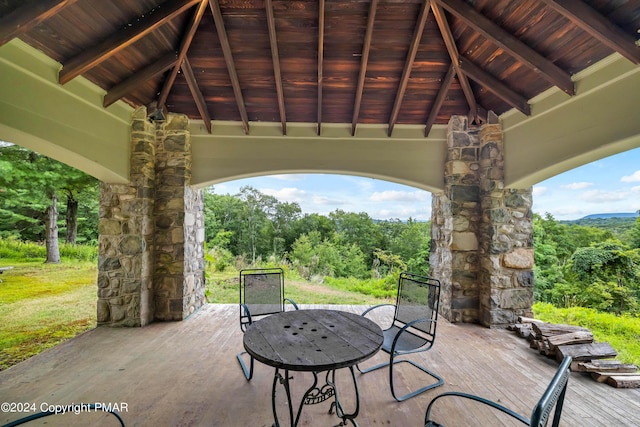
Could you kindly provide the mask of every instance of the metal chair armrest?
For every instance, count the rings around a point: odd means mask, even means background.
[[[288,302],[292,304],[294,306],[295,310],[299,310],[299,308],[295,301],[292,299],[288,298],[284,298],[284,302]]]
[[[386,306],[391,306],[395,307],[395,304],[387,303],[383,303],[385,304],[380,304],[370,307],[364,311],[361,315],[362,316],[364,316],[371,311],[378,308]]]
[[[241,305],[240,303],[240,308],[246,315],[247,321],[245,322],[240,321],[240,326],[243,333],[245,332],[247,327],[252,324],[252,319],[249,307],[246,304],[242,303]],[[242,312],[241,314],[241,320],[242,318]]]
[[[530,420],[525,417],[502,405],[479,396],[461,392],[445,392],[435,397],[428,405],[425,415],[425,425],[430,422],[430,413],[435,402],[444,397],[458,397],[468,399],[487,405],[504,413],[516,419],[526,425],[530,426]]]

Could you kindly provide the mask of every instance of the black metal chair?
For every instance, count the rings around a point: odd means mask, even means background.
[[[90,404],[84,403],[82,404],[74,404],[75,407],[85,412],[98,413],[102,412],[111,414],[118,420],[120,427],[125,427],[125,423],[120,415],[117,411],[110,409],[97,407],[96,404]],[[53,415],[59,415],[64,414],[64,412],[42,411],[43,412],[34,413],[3,425],[0,427],[12,427],[24,424],[28,422]],[[70,409],[67,413],[72,411]]]
[[[357,366],[361,374],[389,366],[389,381],[392,396],[398,401],[403,401],[429,390],[444,384],[444,380],[440,376],[412,360],[396,358],[407,354],[428,351],[435,343],[440,294],[440,282],[434,279],[408,273],[401,273],[399,280],[396,304],[379,304],[368,309],[361,315],[366,316],[372,310],[385,306],[395,306],[394,317],[391,326],[383,331],[384,339],[382,350],[390,355],[390,361],[363,369]],[[402,396],[397,396],[394,386],[394,365],[404,362],[409,363],[437,381]]]
[[[240,271],[240,307],[240,326],[243,333],[255,321],[265,316],[285,311],[285,302],[291,303],[297,311],[298,305],[291,299],[284,297],[284,271],[280,268],[268,268],[266,269],[244,269]],[[248,353],[244,351],[237,354],[237,358],[247,380],[251,380],[253,375],[254,363],[253,357],[250,357],[249,369],[242,357]]]
[[[565,357],[543,395],[533,409],[530,420],[523,416],[504,406],[497,403],[481,397],[461,392],[448,392],[438,395],[429,404],[425,416],[425,427],[441,427],[444,425],[431,420],[431,411],[433,406],[436,401],[444,397],[457,397],[465,399],[469,399],[487,405],[504,413],[518,420],[524,424],[530,426],[546,426],[552,411],[555,407],[552,424],[553,427],[558,427],[561,416],[570,373],[571,357]]]

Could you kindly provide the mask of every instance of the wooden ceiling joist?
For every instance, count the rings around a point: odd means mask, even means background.
[[[205,99],[198,85],[192,68],[188,59],[189,58],[185,58],[181,66],[183,73],[202,119],[209,134],[212,130],[211,125],[211,118],[208,111]]]
[[[325,0],[319,0],[319,16],[318,52],[317,81],[318,79],[317,88],[317,135],[321,135],[323,95],[323,72],[324,50],[324,35],[325,13]]]
[[[466,76],[462,71],[460,67],[460,58],[456,44],[444,12],[435,0],[431,0],[431,8],[437,23],[450,57],[456,74],[469,107],[470,111],[477,111],[478,106],[471,86]]]
[[[202,17],[206,9],[207,4],[206,0],[198,0],[200,3],[191,20],[181,40],[176,63],[172,70],[164,81],[162,89],[158,98],[158,106],[161,108],[165,106],[166,100],[183,62],[186,58],[187,53]]]
[[[387,134],[390,138],[391,136],[398,117],[399,112],[409,79],[415,58],[418,50],[429,11],[429,0],[424,0],[420,12],[414,31],[414,32],[405,63],[397,94],[396,95],[389,121],[388,130]]]
[[[514,91],[498,79],[493,76],[466,58],[460,56],[460,68],[463,73],[493,93],[508,104],[517,109],[526,115],[531,115],[530,107],[526,98]],[[476,110],[471,110],[475,112]]]
[[[637,45],[635,37],[625,32],[583,1],[577,0],[542,0],[546,5],[566,18],[602,43],[631,61],[635,64],[640,64],[640,46]]]
[[[78,0],[33,0],[26,1],[17,9],[0,18],[0,47],[12,39],[24,34],[36,26],[50,17],[55,15],[66,7],[76,2]]]
[[[425,137],[428,137],[432,127],[435,122],[439,112],[446,98],[447,93],[456,74],[455,67],[451,65],[442,82],[440,88],[436,97],[433,103],[432,107],[425,125]]]
[[[75,57],[65,62],[62,69],[59,73],[59,82],[64,85],[76,77],[91,69],[118,52],[124,49],[182,13],[200,1],[201,0],[169,0],[167,7],[160,7],[149,12],[139,19],[132,23],[130,27],[125,27],[91,48],[85,50]]]
[[[241,117],[243,129],[245,134],[249,134],[249,125],[248,116],[242,93],[240,84],[229,41],[224,24],[224,22],[218,0],[209,0],[209,4],[213,15],[216,29],[231,82],[235,97],[238,110]]]
[[[352,120],[351,132],[352,136],[355,136],[357,124],[358,124],[362,98],[363,94],[371,44],[377,8],[377,0],[371,0],[367,21],[366,33],[363,42],[359,75],[355,96]]]
[[[174,52],[170,52],[159,60],[145,68],[134,73],[127,79],[112,87],[105,95],[103,101],[103,106],[106,108],[125,96],[140,85],[152,78],[166,71],[175,65],[177,61],[177,54]]]
[[[570,75],[523,42],[477,11],[467,3],[461,0],[434,0],[452,14],[463,20],[468,25],[476,30],[486,38],[531,69],[537,72],[546,80],[570,95],[575,95],[575,89]]]
[[[272,59],[276,90],[278,101],[278,105],[281,121],[283,135],[287,135],[286,122],[286,114],[283,89],[278,47],[277,40],[275,21],[273,10],[272,0],[265,0],[265,8],[267,17],[267,21]]]

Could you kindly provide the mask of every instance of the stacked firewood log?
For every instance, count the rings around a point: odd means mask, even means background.
[[[547,323],[531,318],[519,317],[519,322],[508,328],[529,341],[529,346],[544,355],[561,361],[566,356],[572,356],[571,371],[588,373],[596,381],[606,383],[617,388],[640,388],[640,373],[637,366],[623,363],[614,359],[618,355],[609,343],[596,343],[590,329],[562,324],[555,324]]]

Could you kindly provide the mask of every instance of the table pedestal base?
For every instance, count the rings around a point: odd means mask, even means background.
[[[330,414],[334,413],[334,408],[337,417],[343,419],[338,426],[346,426],[348,421],[354,426],[358,426],[355,418],[359,412],[359,393],[357,381],[353,366],[348,367],[350,372],[354,386],[356,401],[356,405],[355,410],[351,413],[346,413],[339,399],[338,391],[335,382],[335,370],[330,371],[326,371],[325,384],[321,386],[318,385],[318,372],[313,372],[314,379],[313,383],[307,390],[303,396],[294,419],[294,410],[289,382],[292,377],[289,376],[289,370],[284,370],[284,377],[278,368],[275,369],[274,379],[272,391],[272,407],[274,418],[274,427],[280,427],[276,405],[276,393],[278,384],[283,385],[287,398],[287,402],[289,414],[290,424],[293,427],[298,425],[304,405],[309,405],[318,404],[333,398],[329,411]]]

